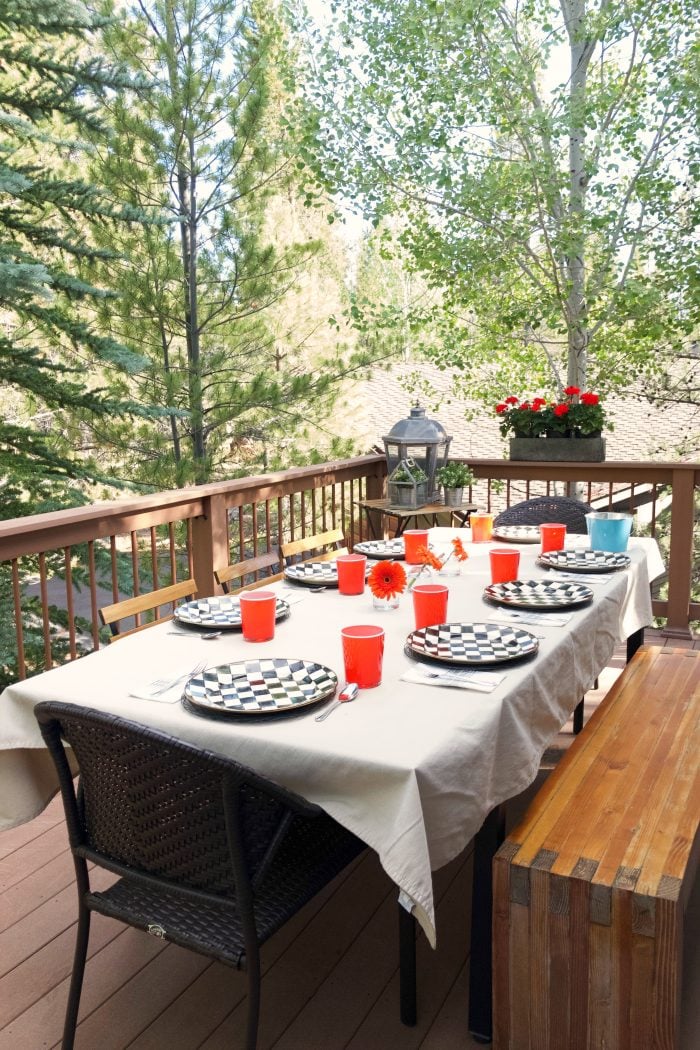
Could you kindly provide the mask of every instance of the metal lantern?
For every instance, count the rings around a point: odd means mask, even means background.
[[[448,436],[443,426],[435,420],[426,418],[424,407],[417,405],[411,408],[409,416],[395,424],[388,435],[383,438],[389,477],[393,474],[401,460],[411,459],[426,473],[428,480],[428,499],[432,501],[437,498],[435,475],[438,468],[447,462],[449,447],[452,437]]]

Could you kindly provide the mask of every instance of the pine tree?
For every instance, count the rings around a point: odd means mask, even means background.
[[[157,204],[173,218],[172,226],[122,240],[122,249],[133,265],[108,274],[121,293],[117,311],[102,311],[114,334],[138,347],[151,363],[131,388],[144,400],[175,409],[158,434],[130,433],[115,420],[100,428],[100,441],[122,446],[133,470],[157,476],[161,485],[201,482],[246,468],[240,450],[263,446],[263,462],[275,462],[275,444],[282,433],[296,441],[299,428],[328,412],[339,378],[362,368],[371,357],[347,353],[327,316],[334,311],[317,302],[315,319],[293,317],[288,308],[299,288],[319,268],[323,240],[307,222],[280,238],[282,225],[274,220],[289,200],[288,214],[299,204],[293,176],[299,160],[284,123],[281,69],[288,53],[272,4],[241,0],[148,0],[110,29],[106,37],[116,56],[148,82],[148,89],[132,102],[117,99],[111,110],[117,148],[100,154],[95,171],[116,194],[136,207]],[[329,334],[320,342],[319,328]]]
[[[73,455],[76,433],[62,422],[44,433],[29,417],[43,408],[50,419],[64,413],[71,419],[133,411],[148,416],[150,410],[115,399],[104,387],[104,377],[112,367],[122,371],[137,368],[141,359],[121,342],[101,333],[84,312],[87,304],[108,300],[111,294],[84,277],[87,263],[113,254],[108,247],[99,247],[87,235],[88,223],[108,227],[115,223],[144,221],[144,211],[116,203],[98,187],[83,180],[77,167],[92,139],[105,133],[99,105],[107,92],[119,91],[133,83],[128,75],[94,54],[94,37],[105,21],[72,0],[0,0],[0,349],[0,382],[3,390],[4,418],[0,420],[0,478],[10,478],[29,494],[46,491],[47,479],[96,477],[96,465]]]

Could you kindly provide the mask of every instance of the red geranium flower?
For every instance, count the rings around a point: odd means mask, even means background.
[[[503,403],[500,403],[495,406],[496,413],[501,414],[507,411],[507,404]]]
[[[519,405],[519,409],[521,410],[528,411],[531,409],[530,403],[526,401],[524,401]]]
[[[597,405],[599,402],[599,397],[597,394],[590,392],[585,392],[581,395],[580,400],[583,404],[588,405]]]
[[[569,412],[570,406],[567,404],[562,403],[558,404],[554,407],[554,416],[561,417],[565,415]]]
[[[508,404],[513,405],[518,403],[519,399],[512,395],[505,399],[505,403]]]
[[[532,408],[537,411],[546,404],[546,399],[539,397],[535,397],[532,402]]]
[[[570,386],[564,389],[564,393],[568,396],[574,396],[580,394],[580,388],[574,386]]]
[[[368,583],[370,590],[374,597],[381,598],[393,598],[405,590],[407,579],[405,569],[400,563],[392,561],[383,561],[375,564],[369,574]]]

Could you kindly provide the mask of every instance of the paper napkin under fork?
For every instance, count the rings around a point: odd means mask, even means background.
[[[565,626],[571,619],[571,614],[539,613],[521,612],[513,610],[503,610],[492,614],[487,618],[491,621],[504,622],[511,622],[515,621],[527,624],[541,626]]]
[[[477,670],[469,668],[448,669],[418,662],[401,675],[401,680],[422,684],[445,686],[490,693],[505,679],[506,675],[498,672]]]

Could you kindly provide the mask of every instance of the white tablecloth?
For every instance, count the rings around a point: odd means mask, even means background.
[[[331,588],[319,594],[295,587],[291,618],[278,624],[274,641],[255,645],[243,641],[239,632],[230,632],[213,641],[204,641],[196,634],[174,635],[172,623],[155,626],[77,661],[7,688],[0,698],[0,828],[31,820],[46,804],[57,787],[33,714],[33,704],[43,700],[69,701],[115,712],[233,757],[317,803],[376,850],[387,873],[415,903],[415,913],[433,944],[435,938],[431,871],[444,865],[461,851],[494,806],[523,790],[535,777],[543,751],[609,659],[617,641],[652,622],[648,580],[662,567],[653,541],[633,541],[631,568],[593,586],[593,604],[573,611],[566,627],[524,627],[539,637],[539,655],[524,663],[503,665],[504,681],[490,694],[403,682],[400,677],[412,664],[402,647],[413,626],[412,601],[404,595],[398,611],[375,612],[370,594],[345,598]],[[140,699],[128,695],[151,679],[187,670],[204,658],[210,667],[233,660],[273,656],[319,660],[342,676],[341,625],[379,622],[387,632],[382,684],[317,724],[314,708],[297,717],[259,721],[209,719],[188,713],[180,704]],[[489,582],[488,545],[469,545],[470,557],[461,575],[444,579],[450,588],[448,620],[469,622],[486,620],[499,611],[482,599],[483,586]],[[538,547],[522,545],[520,579],[537,578],[544,572],[534,564]],[[437,545],[446,539],[441,528],[432,537]],[[274,589],[290,594],[280,582]]]

